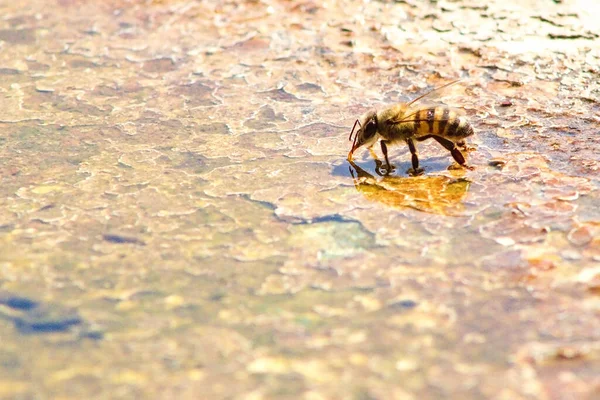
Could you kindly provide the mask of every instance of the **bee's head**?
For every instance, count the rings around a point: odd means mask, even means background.
[[[369,146],[376,142],[378,137],[377,133],[378,129],[378,125],[377,114],[375,110],[371,110],[363,115],[360,119],[356,121],[350,134],[349,140],[353,142],[352,148],[347,159],[351,159],[354,151],[361,147],[366,145]],[[352,136],[355,131],[356,130],[356,134],[353,141]],[[358,129],[355,128],[358,124]]]

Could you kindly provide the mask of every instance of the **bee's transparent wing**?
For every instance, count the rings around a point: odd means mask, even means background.
[[[443,104],[431,102],[434,100],[447,88],[463,81],[459,79],[433,89],[426,93],[416,98],[407,104],[408,107],[402,118],[392,119],[387,122],[390,124],[397,124],[407,122],[414,121],[420,110],[434,108],[442,105]],[[451,109],[460,114],[464,113],[462,110],[456,109]],[[421,101],[427,97],[427,104]]]
[[[434,99],[434,98],[439,96],[442,92],[444,90],[449,87],[461,82],[461,79],[457,79],[439,87],[435,88],[416,98],[411,101],[407,104],[409,107],[416,104],[417,103],[421,100],[427,97],[430,100]]]
[[[421,105],[409,107],[409,109],[405,113],[402,118],[391,119],[386,122],[391,125],[407,123],[408,122],[428,122],[428,120],[419,117],[419,113],[423,110],[428,110],[433,109],[437,107],[442,106],[441,104],[431,104],[427,105]],[[432,119],[435,121],[447,121],[451,118],[452,112],[461,116],[466,114],[464,110],[459,108],[450,107],[443,105],[444,108],[450,111],[446,117],[447,118],[440,117]]]

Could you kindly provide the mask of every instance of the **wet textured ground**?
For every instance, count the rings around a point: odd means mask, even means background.
[[[490,6],[478,1],[368,2],[256,1],[248,2],[27,0],[0,3],[0,399],[66,398],[425,399],[588,399],[600,397],[600,91],[599,8],[588,1],[504,1]],[[354,120],[367,109],[407,100],[458,77],[464,82],[441,96],[446,104],[464,108],[477,133],[468,159],[475,171],[447,170],[453,162],[447,151],[434,144],[419,144],[424,176],[408,178],[409,154],[402,146],[390,150],[396,173],[383,179],[367,151],[356,153],[357,168],[349,169],[347,136]]]

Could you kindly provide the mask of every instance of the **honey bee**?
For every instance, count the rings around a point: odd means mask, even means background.
[[[379,139],[387,166],[387,174],[393,170],[388,158],[388,146],[400,142],[407,143],[412,156],[412,168],[408,172],[412,175],[420,175],[425,171],[420,168],[416,143],[432,138],[449,151],[456,162],[465,168],[474,169],[468,166],[460,149],[467,150],[465,139],[474,134],[473,128],[460,110],[443,105],[431,106],[424,105],[420,106],[416,102],[434,93],[460,81],[456,80],[435,89],[407,103],[398,103],[382,110],[371,110],[365,113],[361,118],[356,120],[350,134],[349,140],[352,141],[352,136],[356,130],[351,150],[348,155],[348,160],[352,161],[353,152],[364,145],[370,149]]]

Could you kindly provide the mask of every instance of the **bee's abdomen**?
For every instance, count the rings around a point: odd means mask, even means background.
[[[450,139],[461,139],[473,135],[474,132],[472,127],[465,116],[461,116],[450,110],[450,116],[447,121],[445,128],[441,136],[446,137]]]
[[[441,106],[436,107],[426,108],[419,111],[416,117],[415,122],[414,131],[417,136],[429,135],[431,134],[445,137],[451,140],[461,139],[473,135],[474,131],[471,125],[468,121],[465,116],[460,115],[455,111],[447,107]]]

